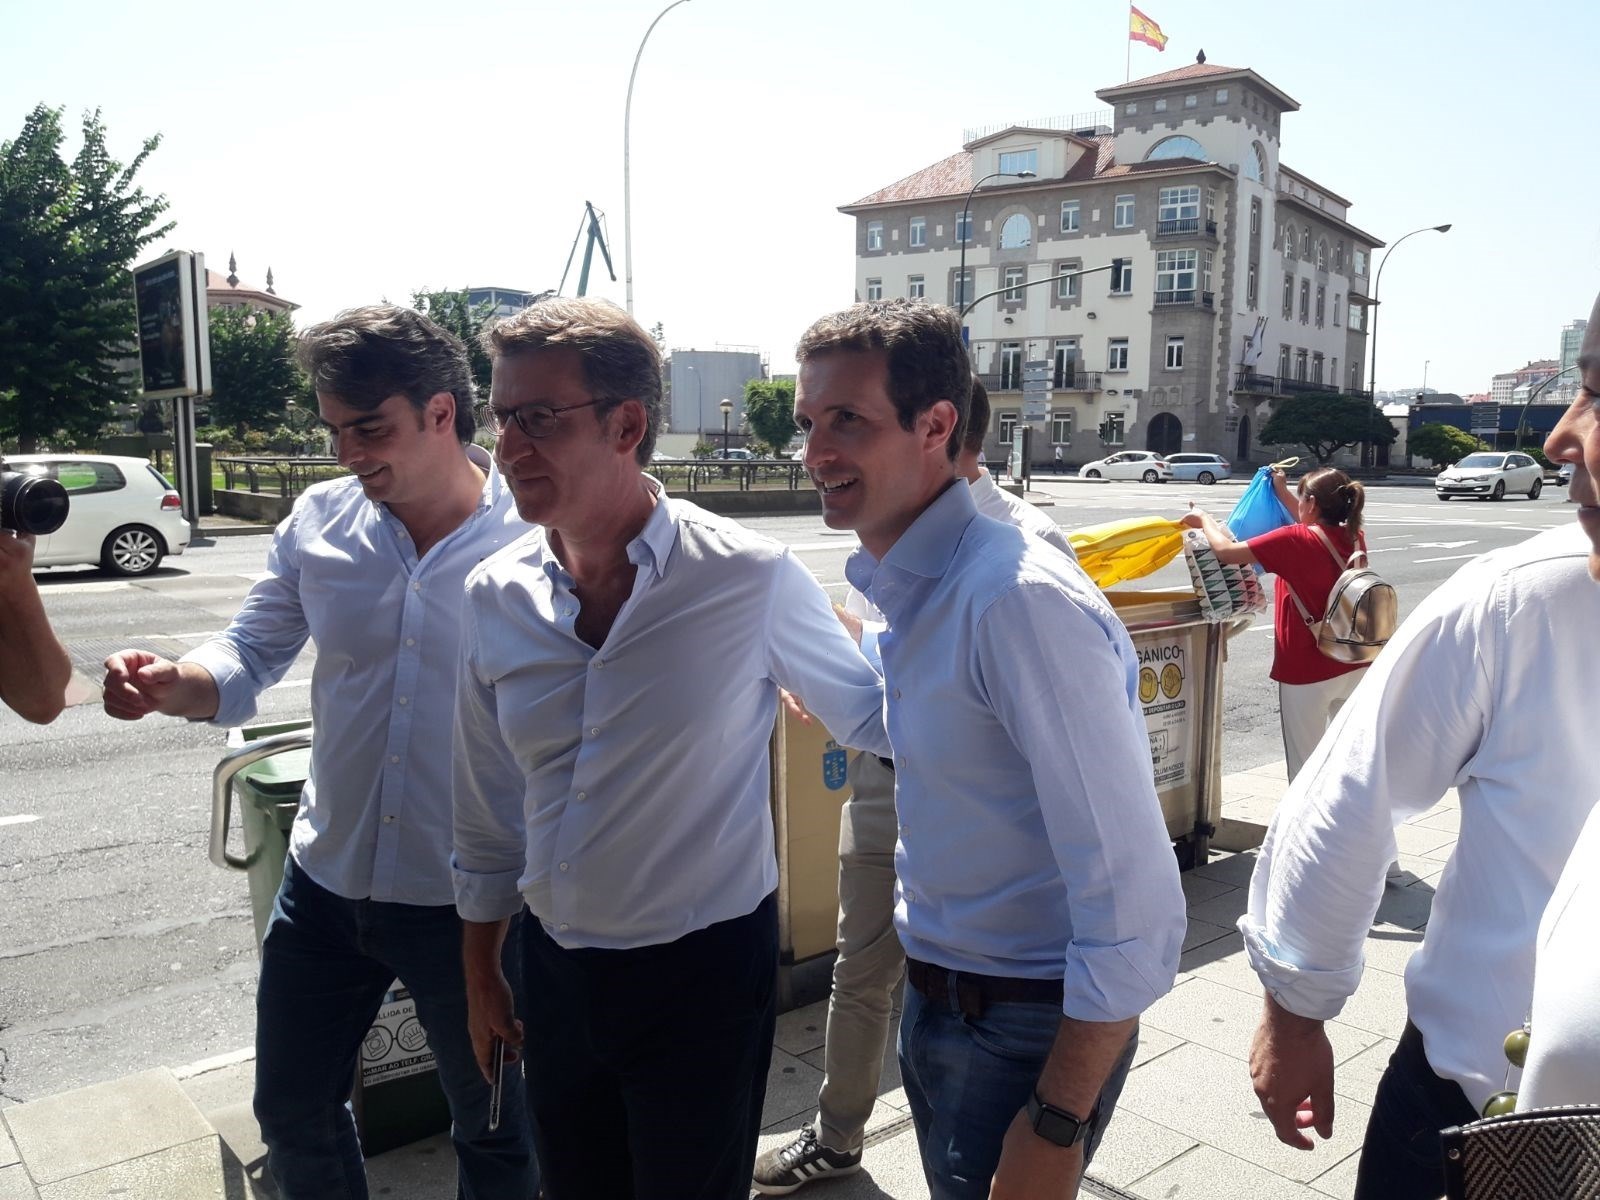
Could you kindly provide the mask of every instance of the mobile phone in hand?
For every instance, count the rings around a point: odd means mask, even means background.
[[[500,1123],[504,1081],[505,1051],[504,1039],[497,1035],[493,1038],[491,1054],[492,1060],[492,1077],[488,1125],[488,1129],[491,1133],[497,1130]]]

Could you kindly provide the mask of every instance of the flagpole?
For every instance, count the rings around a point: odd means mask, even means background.
[[[1127,28],[1125,35],[1127,42],[1125,58],[1125,84],[1131,80],[1131,48],[1132,38],[1131,34],[1134,4],[1130,1],[1129,6]]]

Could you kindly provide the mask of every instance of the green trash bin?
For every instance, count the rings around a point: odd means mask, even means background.
[[[258,949],[264,937],[282,879],[290,834],[310,767],[311,723],[301,721],[231,729],[228,736],[229,752],[214,771],[210,857],[219,867],[246,871]],[[351,1097],[364,1153],[372,1156],[450,1129],[449,1107],[439,1084],[434,1059],[407,988],[395,979],[364,1041]],[[242,855],[227,848],[235,796],[243,846]]]

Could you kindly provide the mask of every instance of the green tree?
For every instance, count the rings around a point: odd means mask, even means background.
[[[134,178],[160,142],[159,134],[146,139],[127,167],[112,158],[98,110],[83,116],[81,148],[69,163],[63,156],[62,111],[40,104],[28,115],[17,138],[0,143],[0,436],[15,438],[23,453],[36,449],[41,439],[91,440],[110,415],[113,405],[130,400],[133,386],[121,362],[134,352],[135,303],[128,269],[140,252],[174,227],[156,223],[168,206],[164,197],[146,195]]]
[[[748,427],[755,437],[775,454],[779,453],[790,443],[796,432],[793,409],[795,394],[795,382],[791,380],[768,380],[752,379],[745,382],[744,399],[744,410]]]
[[[1483,441],[1454,426],[1437,422],[1422,424],[1408,439],[1408,448],[1411,454],[1427,459],[1441,467],[1450,467],[1469,453],[1489,449]]]
[[[1367,442],[1388,446],[1399,436],[1391,421],[1370,400],[1340,395],[1308,394],[1289,397],[1281,402],[1259,432],[1258,441],[1264,447],[1297,445],[1306,447],[1321,464],[1326,464],[1338,450]]]
[[[494,321],[492,305],[486,302],[473,307],[466,289],[455,291],[417,291],[412,294],[412,306],[458,337],[466,344],[472,373],[480,401],[487,401],[492,378],[492,359],[481,343],[481,334]]]
[[[210,406],[212,422],[232,427],[239,432],[252,428],[264,429],[286,422],[289,402],[307,403],[311,396],[310,384],[295,359],[295,333],[289,313],[256,312],[240,306],[212,309],[209,315],[213,391]]]

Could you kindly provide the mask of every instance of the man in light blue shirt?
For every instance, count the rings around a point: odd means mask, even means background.
[[[1138,1014],[1171,988],[1186,924],[1175,861],[1159,810],[1137,690],[1138,662],[1125,629],[1079,567],[1035,538],[980,514],[953,463],[967,415],[970,367],[953,311],[898,300],[861,305],[818,321],[800,341],[796,419],[806,437],[805,459],[830,527],[855,529],[862,542],[846,574],[888,620],[879,637],[895,766],[899,828],[895,924],[907,954],[909,983],[901,1027],[899,1060],[934,1198],[1074,1195],[1094,1130],[1105,1121],[1131,1055]]]
[[[123,720],[158,712],[234,726],[252,718],[261,692],[279,682],[310,637],[318,646],[310,694],[315,733],[310,774],[291,836],[284,880],[264,942],[258,1000],[255,1108],[279,1190],[286,1199],[367,1195],[361,1152],[347,1102],[362,1040],[397,975],[412,994],[451,1107],[461,1198],[532,1200],[540,1187],[521,1096],[508,1096],[498,1130],[488,1128],[489,1091],[468,1040],[461,940],[450,872],[450,743],[464,578],[473,567],[526,530],[498,473],[474,445],[473,385],[464,345],[425,317],[408,309],[374,305],[305,331],[299,349],[341,463],[352,475],[309,488],[276,531],[265,572],[226,631],[175,663],[135,650],[107,659],[105,709]]]
[[[456,722],[455,895],[466,924],[467,974],[474,1046],[486,1067],[496,1035],[526,1054],[526,1083],[548,1200],[747,1197],[774,1030],[777,934],[768,750],[781,686],[797,694],[842,743],[886,754],[880,678],[833,616],[822,587],[784,547],[663,492],[646,473],[662,405],[659,356],[649,336],[618,307],[594,300],[547,300],[503,321],[490,332],[497,453],[521,515],[538,527],[468,577]],[[519,1022],[497,955],[509,918],[523,909],[524,1005]]]

